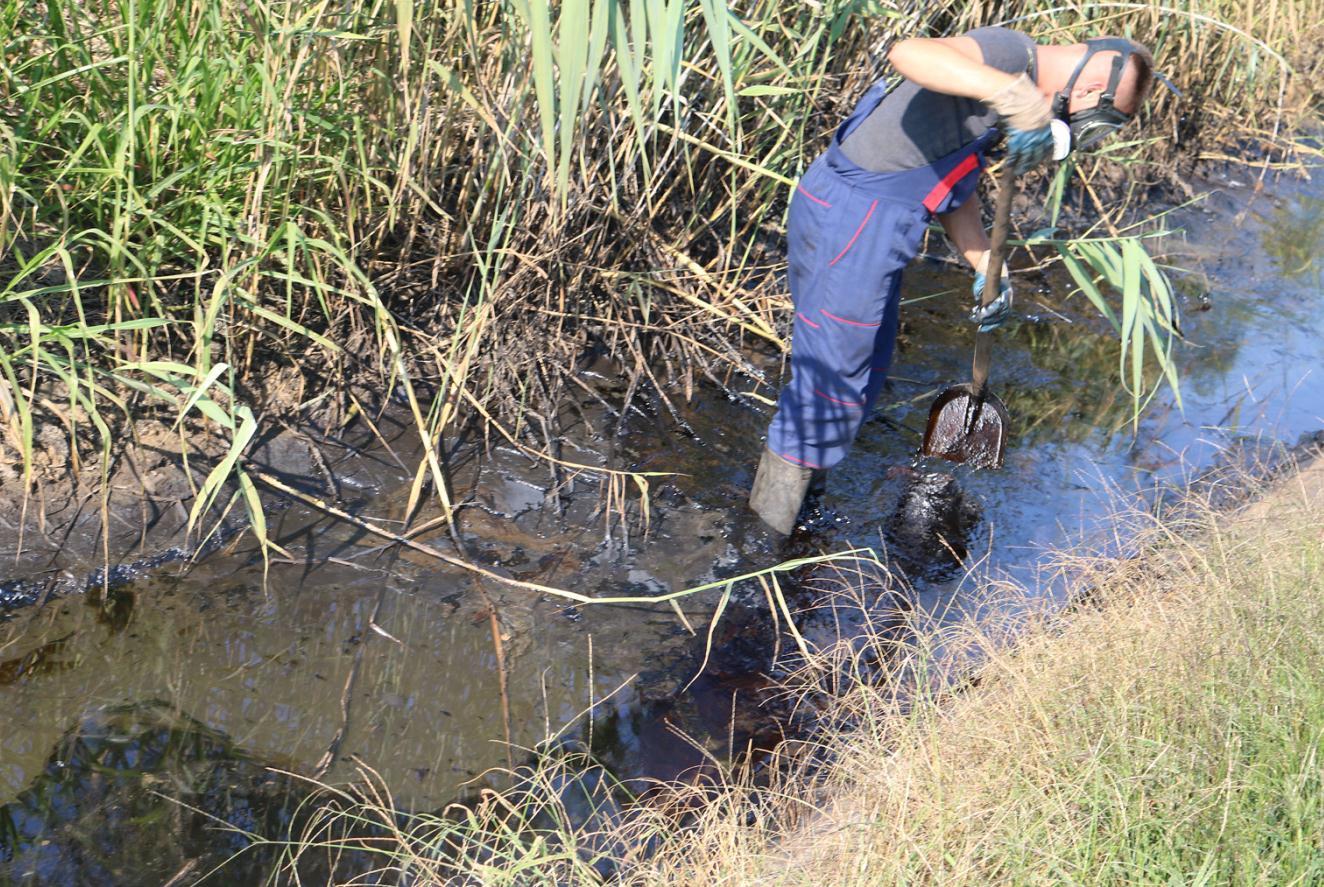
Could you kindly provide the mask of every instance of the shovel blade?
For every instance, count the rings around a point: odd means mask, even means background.
[[[976,396],[969,383],[948,387],[937,398],[931,408],[924,438],[922,451],[925,456],[936,456],[958,463],[965,463],[977,468],[1001,468],[1004,461],[1006,433],[1010,423],[1006,407],[997,396],[986,390],[982,398]]]

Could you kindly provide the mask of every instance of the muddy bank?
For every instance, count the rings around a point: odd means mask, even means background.
[[[34,452],[34,484],[24,485],[19,456],[0,439],[0,561],[13,564],[0,577],[0,613],[56,595],[86,591],[106,581],[123,582],[154,568],[216,550],[245,527],[241,504],[214,509],[190,537],[185,528],[194,493],[228,443],[201,426],[176,429],[156,419],[139,420],[131,429],[115,429],[116,445],[104,467],[87,421],[73,453],[57,391],[42,395]],[[252,394],[268,405],[261,412],[286,419],[264,422],[265,431],[245,453],[254,466],[335,505],[355,504],[354,492],[388,486],[399,479],[361,468],[359,462],[400,459],[389,447],[402,445],[405,463],[419,454],[403,396],[384,399],[371,388],[355,388],[356,399],[374,414],[373,430],[323,403],[297,418],[290,411],[290,373],[283,371]],[[733,452],[710,428],[697,430],[674,409],[681,382],[674,379],[663,396],[625,381],[630,374],[600,354],[601,346],[588,343],[581,355],[580,388],[554,413],[553,424],[563,431],[554,448],[559,456],[602,466],[623,464],[622,438],[642,422],[663,434],[702,439],[723,458]],[[1183,157],[1180,165],[1146,186],[1148,207],[1169,205],[1198,192],[1206,196],[1188,215],[1242,222],[1263,182],[1243,165]],[[531,472],[536,482],[498,480],[499,492],[483,489],[498,473],[478,476],[464,442],[482,433],[471,424],[449,441],[450,459],[458,463],[452,494],[481,508],[490,497],[514,499],[486,509],[499,521],[530,502],[543,501],[563,518],[560,490],[584,483],[596,488],[603,478],[546,465]],[[783,364],[765,342],[755,341],[743,359],[744,375],[728,376],[720,394],[745,406],[740,416],[758,428],[766,422],[766,399],[775,396]],[[1062,336],[1060,321],[1079,322],[1096,334],[1100,327],[1091,317],[1043,316],[1034,309],[1053,310],[1053,298],[1039,298],[1063,286],[1063,276],[1032,272],[1019,279],[1028,322],[1016,333],[1031,350],[1054,351],[1062,343],[1035,340]],[[1055,401],[1046,411],[1020,391],[1032,425],[1017,431],[1034,436],[1043,432],[1088,433],[1065,389],[1046,392]],[[718,491],[734,506],[741,502],[749,482],[741,466],[710,490],[694,489],[685,479],[704,475],[671,463],[661,466],[682,476],[658,483],[660,495],[684,494],[710,501]],[[1017,196],[1016,224],[1022,237],[1049,223],[1033,182]],[[1307,266],[1319,232],[1308,225],[1300,245],[1283,239],[1265,250],[1285,267]],[[1067,196],[1058,223],[1065,230],[1084,230],[1095,222],[1082,197]],[[1215,244],[1178,246],[1169,254],[1207,264]],[[1192,280],[1187,311],[1209,310],[1211,303],[1201,280]],[[928,289],[951,268],[932,263],[910,275]],[[277,511],[290,503],[278,491],[262,488],[264,506]],[[950,250],[932,231],[925,245],[946,263]],[[473,512],[472,543],[483,546],[485,519]],[[1119,190],[1128,182],[1119,170],[1094,187]],[[916,425],[883,412],[876,421],[913,432]],[[898,343],[901,352],[911,345],[911,327],[924,322],[907,318]],[[637,470],[656,470],[666,456],[655,452],[636,465]],[[619,542],[643,530],[620,521]],[[1094,351],[1113,348],[1107,335],[1094,337]],[[709,385],[699,381],[699,398],[718,396]],[[1094,420],[1115,423],[1118,412],[1111,409]],[[538,434],[526,440],[535,449],[546,449]],[[912,311],[946,316],[922,303]],[[692,376],[685,376],[684,392],[695,395]],[[376,445],[378,431],[387,438],[387,452]],[[900,477],[906,468],[893,464],[884,469]],[[907,530],[893,526],[888,535],[905,535]],[[482,435],[488,454],[493,437]],[[232,487],[218,501],[229,502]]]
[[[155,569],[216,551],[248,525],[241,506],[225,509],[234,489],[221,492],[222,507],[203,517],[191,534],[188,530],[190,508],[206,476],[226,450],[226,442],[205,431],[177,431],[156,420],[140,420],[104,462],[97,451],[72,458],[64,430],[47,424],[37,436],[32,483],[24,483],[18,459],[8,459],[0,471],[0,561],[8,564],[0,578],[0,614],[66,594],[88,592],[106,585],[123,585]],[[324,460],[309,432],[296,434],[278,431],[255,441],[250,452],[253,462],[299,486],[323,491]],[[284,504],[276,497],[267,497],[267,507],[278,511]]]

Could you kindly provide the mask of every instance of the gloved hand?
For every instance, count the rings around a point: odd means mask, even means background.
[[[970,320],[977,324],[980,332],[988,332],[1000,326],[1011,316],[1014,298],[1008,268],[1004,262],[999,284],[999,296],[986,306],[982,304],[989,254],[985,252],[977,267],[973,286],[974,306],[970,314]]]
[[[1054,144],[1051,128],[1052,112],[1048,100],[1026,73],[1022,73],[1015,81],[983,100],[1001,116],[1007,129],[1006,144],[1008,159],[1014,166],[1017,174],[1023,174],[1052,156]]]

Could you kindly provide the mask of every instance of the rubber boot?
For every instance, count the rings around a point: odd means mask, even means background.
[[[764,447],[750,495],[749,506],[767,525],[782,535],[789,535],[793,529],[814,472],[808,468],[793,464]]]

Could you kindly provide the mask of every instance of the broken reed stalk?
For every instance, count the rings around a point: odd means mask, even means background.
[[[718,606],[711,618],[705,644],[704,662],[710,654],[715,630],[736,584],[752,579],[759,581],[764,589],[774,621],[783,620],[803,656],[809,656],[809,647],[797,627],[777,577],[777,573],[788,573],[810,565],[847,560],[867,561],[882,569],[878,556],[871,548],[859,548],[836,553],[794,559],[760,570],[654,596],[618,596],[592,597],[569,590],[516,579],[499,573],[353,515],[319,498],[300,491],[252,465],[246,465],[246,474],[271,489],[378,536],[480,577],[514,588],[546,595],[582,605],[668,604],[679,614],[682,622],[694,634],[694,630],[678,606],[678,600],[721,588]],[[506,665],[497,606],[480,581],[473,585],[487,607],[497,663],[504,728],[509,752],[511,734]]]
[[[499,574],[479,565],[447,553],[410,537],[387,529],[349,513],[319,498],[298,490],[250,464],[245,470],[255,479],[271,489],[371,533],[458,568],[490,580],[524,590],[547,594],[581,603],[591,602],[592,598],[567,590],[528,582]]]
[[[485,590],[480,587],[478,590],[487,607],[494,654],[496,659],[504,741],[508,768],[513,771],[514,767],[513,750],[513,738],[508,684],[509,678],[499,616],[497,607]]]
[[[759,577],[791,572],[805,566],[843,559],[859,559],[880,563],[873,549],[864,547],[833,554],[796,558],[765,569],[653,596],[617,596],[593,597],[566,589],[526,581],[503,575],[480,565],[448,553],[403,534],[395,532],[349,513],[315,496],[298,490],[250,464],[244,468],[251,477],[273,490],[373,534],[457,568],[508,587],[547,595],[577,604],[637,604],[666,603]]]

